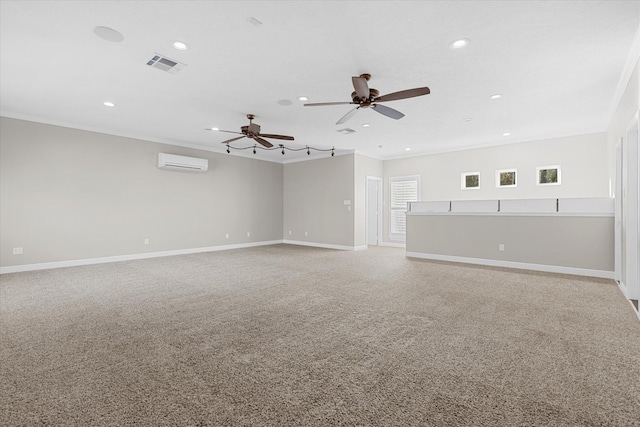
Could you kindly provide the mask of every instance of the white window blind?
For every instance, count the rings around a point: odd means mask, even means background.
[[[406,220],[407,202],[419,201],[419,176],[410,176],[408,177],[394,177],[390,178],[390,224],[389,228],[390,238],[396,240],[404,240],[406,233]]]

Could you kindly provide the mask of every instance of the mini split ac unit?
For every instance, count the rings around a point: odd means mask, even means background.
[[[158,167],[163,169],[180,170],[187,171],[206,172],[208,169],[208,159],[195,158],[164,153],[158,153]]]

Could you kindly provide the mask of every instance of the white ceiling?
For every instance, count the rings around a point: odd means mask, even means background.
[[[640,1],[169,1],[0,1],[0,115],[184,146],[224,151],[223,141],[234,135],[204,130],[211,127],[234,131],[247,124],[246,113],[254,113],[262,132],[295,136],[292,148],[308,146],[354,151],[380,159],[606,131],[628,67],[637,56]],[[310,102],[350,101],[352,75],[373,74],[369,85],[384,94],[428,85],[431,95],[385,103],[407,115],[396,121],[365,108],[342,126],[334,123],[353,106],[304,107],[297,97],[307,96]],[[174,75],[145,65],[156,52],[188,65]],[[306,152],[259,152],[251,157],[283,162],[306,156]],[[93,33],[96,26],[112,27],[125,37],[121,42],[106,41]],[[471,40],[466,48],[454,50],[448,45],[461,37]],[[185,42],[190,50],[180,52],[171,46],[176,39]],[[347,127],[357,131],[347,136],[336,131]],[[239,146],[253,146],[251,139],[243,139]],[[102,104],[107,100],[118,104],[110,109]],[[309,159],[329,155],[313,151]],[[502,99],[490,100],[492,94],[502,94]]]

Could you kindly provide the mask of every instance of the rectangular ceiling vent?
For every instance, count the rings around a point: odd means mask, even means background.
[[[186,64],[184,64],[156,53],[146,64],[150,66],[169,73],[174,74],[186,67]]]
[[[344,134],[348,134],[355,133],[355,130],[354,130],[350,128],[345,128],[337,130],[337,132]]]

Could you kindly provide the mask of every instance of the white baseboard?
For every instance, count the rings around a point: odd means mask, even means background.
[[[166,251],[146,253],[124,255],[73,260],[30,264],[20,265],[14,266],[0,267],[0,274],[12,273],[30,271],[59,268],[96,264],[144,259],[169,256],[209,252],[236,249],[278,244],[284,243],[281,239],[272,241],[267,241],[228,245],[183,249]]]
[[[406,244],[402,242],[381,242],[380,246],[393,247],[402,248],[406,248]]]
[[[544,265],[518,262],[498,260],[473,258],[465,257],[423,253],[413,252],[406,252],[407,257],[465,263],[501,267],[540,271],[584,276],[610,279],[614,279],[614,271],[608,271],[549,265]]]
[[[640,320],[640,310],[637,310],[635,306],[631,300],[628,295],[628,290],[626,285],[620,280],[616,280],[616,282],[621,292],[627,300]]]
[[[367,245],[355,246],[337,245],[320,243],[303,241],[285,240],[281,243],[287,244],[324,248],[328,249],[345,250],[350,251],[363,250],[367,249]]]

